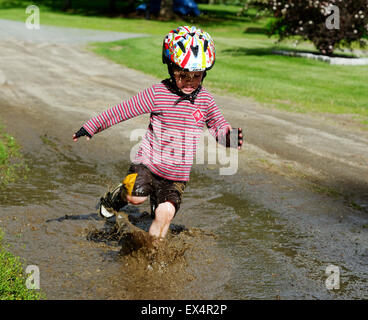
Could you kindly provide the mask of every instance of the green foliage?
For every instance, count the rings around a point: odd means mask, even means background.
[[[327,1],[305,0],[268,0],[268,8],[275,18],[268,25],[268,30],[270,35],[276,35],[280,41],[289,37],[299,36],[304,40],[310,40],[322,54],[332,55],[335,49],[341,46],[349,47],[353,43],[358,41],[362,48],[367,44],[365,38],[368,34],[368,0],[331,0]],[[334,25],[331,28],[331,21]]]
[[[0,300],[40,300],[43,296],[39,291],[27,289],[25,282],[26,282],[26,278],[23,269],[23,265],[19,257],[17,257],[12,254],[5,248],[3,242],[3,234],[0,229]]]

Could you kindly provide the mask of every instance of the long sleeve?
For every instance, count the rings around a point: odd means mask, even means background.
[[[83,125],[85,129],[91,136],[116,124],[146,113],[152,113],[154,106],[155,91],[153,86],[152,86],[129,99],[111,108],[92,118]]]
[[[206,124],[208,128],[211,135],[218,139],[219,132],[221,132],[226,128],[230,127],[230,125],[226,120],[217,106],[213,98],[209,106],[206,119]]]

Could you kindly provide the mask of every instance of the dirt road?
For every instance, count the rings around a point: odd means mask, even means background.
[[[235,175],[219,175],[219,169],[227,165],[196,164],[182,209],[183,215],[177,217],[175,222],[213,232],[219,236],[216,255],[222,255],[231,261],[226,266],[214,264],[211,272],[197,276],[191,288],[180,290],[176,288],[164,292],[157,287],[157,298],[193,298],[193,286],[200,298],[230,298],[235,299],[258,298],[368,298],[367,286],[368,272],[366,265],[368,254],[368,132],[346,117],[318,116],[288,113],[263,107],[250,100],[214,95],[227,120],[235,127],[242,127],[245,134],[245,145],[238,155],[238,169]],[[15,253],[25,257],[28,263],[42,266],[41,285],[50,299],[119,298],[147,298],[153,289],[139,287],[138,280],[123,289],[116,277],[106,284],[104,270],[109,270],[109,275],[121,273],[121,263],[116,260],[118,249],[110,244],[89,242],[85,238],[89,230],[105,225],[96,217],[94,206],[99,195],[104,192],[107,184],[113,184],[123,176],[129,162],[131,149],[138,143],[130,138],[135,129],[146,129],[149,115],[129,120],[96,136],[89,142],[83,139],[74,144],[70,136],[89,118],[160,80],[113,63],[95,55],[71,40],[66,30],[53,28],[35,38],[24,36],[28,33],[13,22],[0,21],[0,35],[11,26],[13,32],[0,40],[0,111],[8,132],[16,137],[22,146],[31,170],[28,181],[12,185],[3,192],[0,199],[0,214],[1,226]],[[340,290],[327,290],[324,285],[326,267],[331,264],[340,267],[341,285]],[[60,32],[66,40],[60,39],[53,32]],[[83,38],[73,30],[73,39]]]

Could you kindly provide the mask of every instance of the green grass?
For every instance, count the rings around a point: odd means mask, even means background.
[[[299,112],[350,114],[356,117],[363,123],[368,124],[368,66],[349,67],[329,65],[323,62],[309,60],[302,58],[278,56],[271,54],[272,49],[282,47],[275,44],[275,39],[267,37],[263,32],[269,18],[265,17],[258,20],[253,19],[255,12],[250,12],[248,16],[236,16],[241,7],[220,5],[212,6],[201,4],[200,8],[204,14],[200,19],[169,21],[159,21],[136,18],[109,17],[90,13],[86,10],[75,9],[71,15],[45,7],[41,7],[41,24],[141,33],[150,34],[146,37],[115,42],[94,44],[89,47],[95,52],[116,62],[154,76],[160,79],[167,76],[166,68],[161,62],[161,52],[162,38],[170,29],[183,24],[194,24],[205,29],[212,35],[216,43],[217,57],[215,66],[209,73],[205,81],[205,86],[216,93],[250,97],[261,103],[290,111]],[[15,8],[0,9],[0,18],[25,20],[25,9]],[[302,42],[297,49],[313,51],[312,43]],[[282,44],[283,49],[294,49],[291,39]],[[7,1],[0,0],[0,4]]]
[[[19,257],[14,256],[13,254],[8,251],[4,244],[3,239],[3,234],[0,228],[0,300],[38,300],[45,297],[39,290],[31,290],[26,287],[26,276],[24,272],[24,265]]]
[[[29,169],[26,164],[20,151],[20,147],[14,138],[5,132],[3,126],[0,125],[0,189],[10,183],[15,181],[15,180],[25,176]]]

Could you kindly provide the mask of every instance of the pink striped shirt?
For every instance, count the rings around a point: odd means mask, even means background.
[[[190,173],[200,136],[205,126],[216,139],[220,131],[230,126],[223,116],[210,93],[203,86],[193,104],[187,100],[182,100],[178,102],[179,96],[168,89],[164,83],[158,83],[129,99],[107,110],[86,122],[83,126],[91,136],[113,125],[145,113],[150,113],[150,122],[147,130],[141,142],[133,162],[145,164],[154,174],[170,180],[179,181],[189,181]]]

